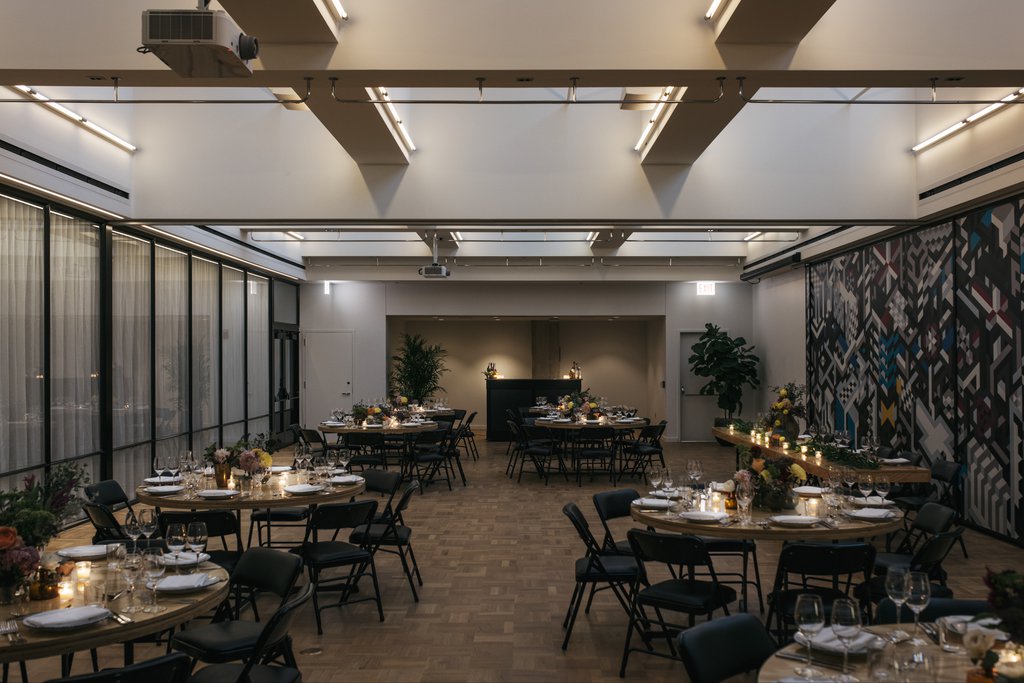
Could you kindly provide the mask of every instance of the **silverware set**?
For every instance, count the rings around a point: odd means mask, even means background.
[[[15,619],[8,619],[6,620],[0,621],[0,634],[6,635],[9,643],[12,644],[24,642],[20,633],[18,624]]]

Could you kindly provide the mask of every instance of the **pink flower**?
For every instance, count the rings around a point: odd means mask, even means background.
[[[220,448],[215,451],[213,456],[215,463],[222,464],[228,461],[231,455],[230,451],[224,448]]]
[[[246,472],[251,473],[259,466],[259,458],[254,450],[246,450],[241,453],[239,460],[239,467]]]

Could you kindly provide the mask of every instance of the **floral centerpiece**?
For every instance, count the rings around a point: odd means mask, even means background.
[[[599,399],[591,394],[589,388],[578,392],[574,392],[560,398],[557,410],[565,416],[570,417],[574,415],[578,415],[590,419],[595,419],[600,416]]]
[[[378,421],[390,416],[393,411],[393,407],[390,403],[380,402],[374,403],[361,401],[352,406],[352,415],[354,420],[359,424],[368,421]]]
[[[797,462],[790,458],[767,459],[762,456],[762,449],[754,444],[744,458],[745,467],[735,473],[733,478],[737,483],[752,482],[754,486],[754,504],[762,508],[777,511],[787,507],[795,507],[795,501],[792,492],[793,487],[808,481],[806,471]]]
[[[996,642],[992,632],[984,629],[969,630],[963,637],[964,646],[971,660],[980,665],[986,680],[993,680],[1003,683],[1019,683],[1024,680],[1024,574],[1013,570],[994,572],[989,568],[983,580],[989,589],[988,602],[992,613],[978,616],[996,616],[1000,621],[999,628],[1007,633],[1008,641],[1000,650],[992,649]]]
[[[237,468],[251,476],[259,470],[269,468],[273,462],[270,454],[271,446],[264,434],[260,434],[252,439],[247,434],[233,444],[219,447],[214,443],[207,446],[203,453],[203,461],[213,468],[217,488],[227,488],[232,468]]]
[[[11,601],[18,587],[27,583],[40,565],[40,550],[58,533],[63,522],[81,511],[82,501],[76,491],[89,480],[84,470],[77,462],[62,462],[52,467],[48,475],[41,480],[34,475],[26,476],[21,489],[0,492],[0,603]]]
[[[765,428],[782,435],[791,443],[795,442],[800,432],[800,427],[797,418],[806,418],[806,408],[804,402],[805,386],[791,382],[781,386],[770,387],[772,391],[776,393],[776,398],[770,405],[765,421]]]
[[[494,379],[498,377],[498,372],[496,368],[496,364],[493,362],[489,362],[486,368],[483,372],[486,379]]]

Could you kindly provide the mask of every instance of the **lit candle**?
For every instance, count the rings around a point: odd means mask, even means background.
[[[234,490],[235,488],[235,480],[233,476],[229,479],[228,484],[228,489],[230,490]]]
[[[822,459],[822,451],[818,450],[817,449],[814,456],[818,464],[820,464]]]
[[[751,430],[750,435],[751,440],[756,440],[757,435],[757,431],[755,430]]]
[[[1006,678],[1011,680],[1015,680],[1024,677],[1024,659],[1019,651],[1010,649],[1005,649],[1001,651],[996,667],[1001,678]]]
[[[815,498],[806,499],[805,506],[805,511],[808,516],[818,516],[819,499]]]
[[[784,452],[788,452],[789,446],[788,442],[784,440],[781,443],[782,449]]]
[[[74,586],[72,582],[68,581],[63,581],[59,583],[58,591],[59,597],[61,601],[69,601],[73,599],[74,595]]]
[[[712,493],[711,500],[711,512],[721,512],[723,503],[720,493],[716,491]]]
[[[729,433],[732,434],[734,433],[734,424],[731,423],[729,426]]]
[[[90,578],[91,572],[91,561],[86,560],[76,562],[75,566],[76,570],[76,576],[79,581],[86,581]]]
[[[803,459],[806,459],[806,453],[808,452],[808,446],[806,445],[800,445],[800,450],[802,454],[805,454],[805,458]]]
[[[802,451],[801,453],[801,457],[803,461],[807,461],[807,455],[806,451]]]

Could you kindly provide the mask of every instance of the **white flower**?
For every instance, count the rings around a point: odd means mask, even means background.
[[[736,486],[736,482],[730,479],[721,484],[720,488],[721,492],[732,493],[735,491]]]

